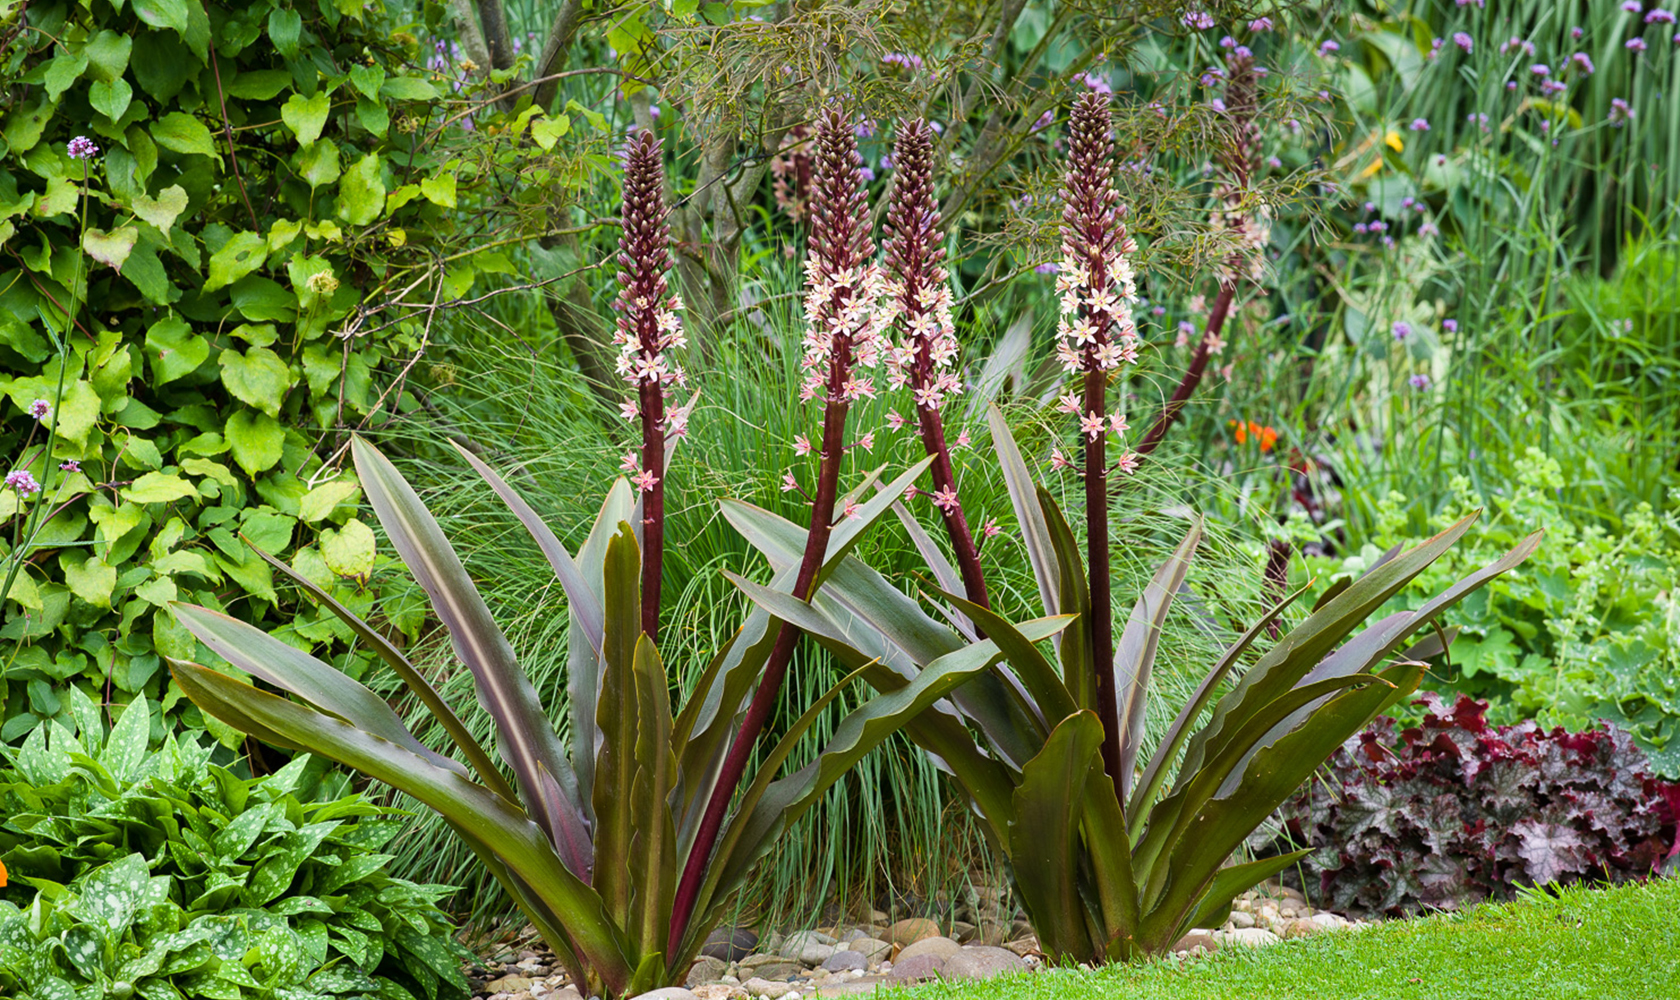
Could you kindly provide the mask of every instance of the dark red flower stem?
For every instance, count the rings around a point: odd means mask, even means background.
[[[989,596],[979,558],[979,551],[960,502],[948,508],[937,507],[947,528],[967,599],[971,602],[989,610]],[[917,407],[925,452],[934,459],[929,471],[936,492],[956,489],[953,467],[939,411],[932,407]]]
[[[1157,448],[1203,378],[1209,359],[1211,341],[1220,335],[1231,307],[1235,289],[1234,281],[1223,283],[1211,309],[1207,327],[1193,354],[1191,362],[1169,400],[1137,447],[1139,457],[1148,455]]]
[[[1107,101],[1095,94],[1087,94],[1076,104],[1070,117],[1070,162],[1064,190],[1063,230],[1066,243],[1083,258],[1091,293],[1112,290],[1109,269],[1126,240],[1112,183],[1111,113]],[[1103,727],[1102,758],[1119,800],[1124,802],[1118,703],[1114,674],[1113,621],[1106,446],[1106,426],[1093,437],[1082,430],[1087,528],[1087,570],[1091,610],[1087,624],[1097,712]],[[1107,373],[1098,365],[1098,351],[1113,335],[1113,316],[1080,305],[1080,315],[1094,325],[1097,335],[1082,348],[1083,394],[1081,417],[1093,414],[1106,423]]]
[[[644,470],[656,470],[659,478],[643,498],[642,631],[650,640],[657,641],[661,598],[665,511],[665,419],[663,389],[659,384],[644,382],[639,390],[643,443],[640,463]]]
[[[1114,782],[1117,796],[1123,803],[1120,735],[1117,694],[1113,674],[1114,653],[1106,449],[1106,432],[1101,432],[1093,439],[1086,435],[1084,466],[1087,531],[1088,584],[1090,595],[1089,637],[1099,718],[1104,728],[1102,755],[1105,769]],[[1106,374],[1093,365],[1085,375],[1083,412],[1094,413],[1106,421]]]
[[[839,104],[830,104],[820,118],[816,142],[814,187],[811,205],[808,265],[819,279],[842,274],[856,275],[873,251],[852,121]],[[690,926],[708,865],[732,798],[744,775],[750,757],[775,705],[801,631],[784,621],[779,630],[757,688],[712,789],[675,893],[666,954],[675,956]],[[849,406],[847,386],[853,362],[851,330],[835,327],[824,384],[826,392],[818,478],[804,550],[792,593],[802,600],[810,600],[832,533]],[[858,291],[856,280],[834,287],[823,318],[842,315]]]

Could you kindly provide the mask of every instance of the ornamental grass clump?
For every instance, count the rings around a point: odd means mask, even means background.
[[[1085,550],[1050,492],[1036,483],[1001,411],[988,410],[993,444],[1045,616],[1017,625],[998,610],[944,589],[927,588],[971,622],[1005,658],[905,725],[906,735],[942,762],[979,818],[987,839],[1007,860],[1009,876],[1048,957],[1070,965],[1164,954],[1191,927],[1219,926],[1236,895],[1302,859],[1305,851],[1233,865],[1230,857],[1344,740],[1416,688],[1423,675],[1425,650],[1406,648],[1407,640],[1476,588],[1522,562],[1540,542],[1538,534],[1416,608],[1363,626],[1368,617],[1448,550],[1467,529],[1474,515],[1327,594],[1298,627],[1239,669],[1298,594],[1265,612],[1213,663],[1152,754],[1143,758],[1145,710],[1162,631],[1177,597],[1185,592],[1202,533],[1197,519],[1133,604],[1116,609],[1109,574],[1111,476],[1136,467],[1131,449],[1110,460],[1107,438],[1125,435],[1125,421],[1106,407],[1111,379],[1135,358],[1133,245],[1112,183],[1109,111],[1102,97],[1087,94],[1073,109],[1064,209],[1059,357],[1077,384],[1061,399],[1083,447],[1082,462],[1051,451],[1051,467],[1078,471],[1085,481]],[[974,641],[850,557],[810,601],[740,579],[737,584],[760,608],[801,628],[881,692],[895,691]],[[797,529],[783,521],[774,536],[747,535],[775,562]],[[1078,616],[1046,655],[1037,637],[1064,616]]]
[[[427,596],[496,727],[498,764],[400,649],[296,569],[271,557],[267,561],[346,625],[398,674],[455,745],[447,754],[422,744],[386,702],[360,683],[274,637],[210,609],[177,603],[173,613],[210,650],[279,694],[207,666],[173,660],[176,682],[205,711],[266,743],[321,754],[407,793],[442,816],[518,904],[583,993],[622,997],[681,982],[728,900],[777,837],[876,744],[1004,655],[994,643],[962,644],[840,720],[824,750],[801,770],[778,776],[794,748],[851,677],[842,678],[770,745],[760,745],[765,720],[776,705],[799,630],[757,608],[703,669],[686,704],[671,705],[672,678],[658,650],[658,580],[670,446],[686,427],[687,410],[672,407],[665,393],[682,378],[672,355],[683,337],[665,283],[669,259],[658,142],[643,132],[626,156],[620,337],[621,371],[635,394],[622,408],[641,428],[641,451],[632,451],[581,545],[571,551],[503,478],[465,448],[460,452],[525,526],[556,574],[568,602],[568,743],[561,740],[469,574],[417,494],[379,450],[358,437],[351,446],[361,485],[395,549]],[[808,524],[801,529],[747,504],[725,502],[722,514],[769,553],[771,588],[798,605],[815,598],[863,536],[928,468],[924,458],[879,490],[880,469],[842,493],[847,416],[852,403],[875,392],[871,378],[892,313],[873,250],[851,121],[843,107],[829,105],[818,122],[808,268],[805,396],[822,404],[817,463]],[[1047,638],[1068,623],[1058,618],[1022,627],[1035,639]]]

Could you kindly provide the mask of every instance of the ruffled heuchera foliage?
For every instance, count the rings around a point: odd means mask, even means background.
[[[1399,914],[1510,897],[1517,886],[1586,880],[1622,881],[1649,876],[1680,852],[1675,819],[1680,812],[1680,787],[1651,776],[1644,755],[1625,732],[1612,727],[1583,732],[1545,731],[1532,721],[1498,728],[1485,721],[1486,703],[1463,696],[1452,706],[1430,693],[1420,703],[1428,708],[1422,725],[1395,735],[1394,719],[1381,718],[1338,750],[1331,760],[1335,780],[1311,783],[1283,811],[1295,838],[1321,848],[1307,860],[1327,906],[1335,909]]]

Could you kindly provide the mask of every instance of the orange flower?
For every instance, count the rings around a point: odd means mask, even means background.
[[[7,871],[3,862],[0,862],[0,888],[7,886]]]
[[[1233,420],[1228,423],[1234,430],[1233,436],[1236,444],[1246,444],[1252,435],[1262,452],[1269,452],[1274,446],[1278,436],[1276,429],[1269,426],[1261,425],[1253,421],[1242,422]]]

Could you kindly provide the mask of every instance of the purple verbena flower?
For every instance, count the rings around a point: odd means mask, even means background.
[[[1641,12],[1643,8],[1640,0],[1624,0],[1620,6],[1622,11],[1636,14]]]
[[[1453,42],[1465,53],[1472,53],[1474,45],[1472,37],[1468,33],[1460,31],[1453,34]]]
[[[1248,28],[1250,32],[1258,33],[1270,31],[1274,28],[1273,21],[1268,17],[1261,17],[1249,22]]]
[[[4,486],[15,490],[20,498],[29,496],[40,492],[42,488],[31,472],[25,469],[11,471],[4,479]]]
[[[1442,325],[1443,329],[1450,333],[1456,333],[1459,327],[1456,319],[1447,318],[1442,320]]]
[[[1542,77],[1549,76],[1550,72],[1550,67],[1545,64],[1537,64],[1530,66],[1530,71],[1533,75]]]
[[[1675,23],[1676,19],[1675,14],[1667,10],[1660,8],[1654,8],[1645,15],[1644,24],[1659,24],[1657,23],[1670,24]]]
[[[1318,51],[1320,56],[1326,56],[1340,50],[1340,44],[1333,40],[1325,40],[1320,45]]]
[[[1413,119],[1409,126],[1410,130],[1415,131],[1430,131],[1430,125],[1426,118],[1420,118]]]
[[[99,147],[91,140],[85,136],[78,136],[69,141],[67,148],[67,154],[71,159],[87,160],[99,154]]]
[[[60,470],[69,473],[81,472],[81,468],[78,460],[69,460],[59,465]]]
[[[1624,98],[1614,98],[1611,102],[1611,109],[1607,119],[1614,127],[1620,127],[1635,117],[1635,111]]]
[[[1625,48],[1631,51],[1638,52],[1646,51],[1648,47],[1643,38],[1636,37],[1628,40],[1625,44]]]
[[[38,421],[43,420],[51,411],[51,405],[48,400],[38,398],[32,401],[27,411],[32,417]]]
[[[1427,389],[1431,383],[1430,377],[1426,374],[1419,373],[1411,376],[1408,380],[1413,389],[1421,391]]]
[[[1215,22],[1212,16],[1205,11],[1192,11],[1185,14],[1182,20],[1185,26],[1195,30],[1207,30],[1214,27]]]
[[[1404,321],[1397,321],[1392,324],[1391,331],[1393,336],[1396,341],[1403,342],[1409,337],[1412,331],[1410,325]]]

